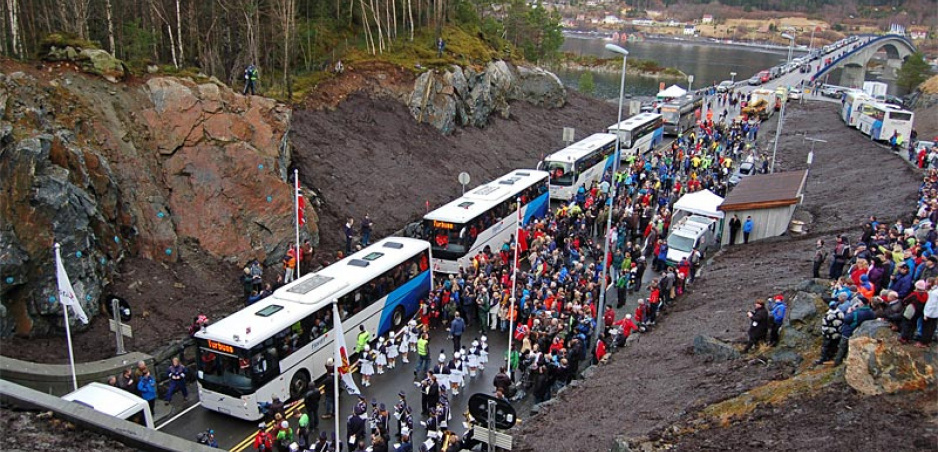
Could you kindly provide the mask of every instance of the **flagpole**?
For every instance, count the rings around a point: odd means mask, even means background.
[[[299,195],[300,183],[298,177],[298,169],[294,169],[294,193],[295,215],[295,235],[296,245],[294,253],[296,277],[297,280],[300,275],[300,250],[299,227],[300,218],[299,215]]]
[[[340,414],[339,405],[339,383],[338,368],[334,366],[334,408],[334,416],[335,436],[336,434],[335,442],[336,450],[341,450],[338,445],[340,438],[340,423],[339,418],[340,420],[339,412]],[[351,450],[351,447],[348,448]]]
[[[517,314],[518,305],[517,307],[513,301],[520,301],[516,299],[516,287],[519,262],[518,258],[519,246],[519,237],[522,220],[521,211],[521,199],[519,196],[517,203],[518,216],[516,225],[515,236],[514,258],[512,280],[512,286],[509,301],[509,320],[510,324],[509,329],[508,349],[507,360],[508,374],[514,377],[511,360],[513,343],[514,327],[514,320]]]
[[[62,302],[61,290],[59,290],[59,301],[62,308],[67,338],[67,342],[70,366],[73,385],[73,390],[78,391],[77,379],[74,360],[72,338],[71,338],[69,322],[68,309],[66,304]],[[63,268],[60,252],[60,244],[55,242],[55,248],[56,268]]]

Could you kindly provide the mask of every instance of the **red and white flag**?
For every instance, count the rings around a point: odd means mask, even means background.
[[[334,354],[335,370],[344,383],[349,394],[356,395],[361,393],[354,381],[353,377],[351,373],[351,368],[345,339],[337,304],[333,302],[333,320],[334,326],[333,333],[336,335],[334,341]]]
[[[305,203],[298,178],[295,178],[295,193],[297,209],[297,221],[299,225],[305,225],[306,223],[304,212],[305,210]]]

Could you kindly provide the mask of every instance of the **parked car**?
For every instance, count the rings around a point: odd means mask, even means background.
[[[769,71],[762,71],[758,73],[758,76],[763,84],[771,80],[771,75]]]
[[[734,173],[730,176],[729,181],[730,186],[735,186],[744,178],[756,174],[757,171],[754,163],[748,162],[744,162],[738,167]]]
[[[828,85],[824,85],[819,89],[819,93],[823,96],[831,98],[841,98],[843,94],[846,90],[846,88]]]
[[[730,80],[725,80],[721,82],[720,82],[718,86],[717,87],[717,92],[723,93],[728,91],[734,86],[734,82]]]
[[[795,100],[800,100],[802,96],[802,91],[798,87],[792,86],[788,88],[788,99]]]
[[[752,77],[747,81],[748,85],[753,86],[758,86],[762,84],[761,78],[757,75]]]

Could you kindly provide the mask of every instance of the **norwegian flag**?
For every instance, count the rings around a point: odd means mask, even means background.
[[[297,211],[297,221],[299,225],[305,225],[306,223],[304,212],[305,208],[305,203],[303,195],[300,186],[298,178],[295,178],[295,192]]]

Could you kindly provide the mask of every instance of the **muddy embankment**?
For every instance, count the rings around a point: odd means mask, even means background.
[[[535,167],[540,158],[563,147],[562,132],[564,127],[575,127],[577,140],[600,131],[615,122],[617,107],[569,92],[566,104],[560,108],[542,108],[523,102],[511,102],[508,119],[492,116],[484,128],[470,127],[458,128],[450,135],[443,135],[429,124],[417,124],[408,109],[397,101],[358,94],[351,96],[333,111],[295,111],[291,136],[295,149],[294,159],[301,173],[301,180],[319,193],[322,201],[320,215],[321,247],[323,251],[344,248],[343,224],[349,215],[359,221],[367,212],[375,223],[376,233],[383,235],[400,229],[425,214],[427,204],[435,208],[459,196],[462,190],[456,175],[464,171],[470,174],[471,182],[467,189],[489,181],[513,169]]]
[[[805,168],[809,147],[802,142],[803,134],[829,141],[824,147],[819,146],[808,178],[804,201],[795,216],[807,222],[808,234],[799,237],[784,236],[726,250],[707,267],[689,294],[679,301],[653,331],[616,355],[589,379],[561,394],[559,402],[529,419],[516,431],[517,451],[571,451],[612,449],[616,435],[633,440],[633,445],[654,450],[673,447],[679,450],[918,450],[936,443],[934,393],[913,392],[867,397],[859,396],[843,382],[842,371],[808,369],[818,350],[809,344],[793,350],[799,355],[786,359],[761,351],[741,359],[718,361],[692,353],[695,336],[704,335],[731,342],[743,341],[747,327],[746,313],[754,299],[782,292],[791,297],[794,287],[810,276],[814,242],[821,237],[830,243],[837,232],[859,237],[859,227],[871,214],[886,222],[911,216],[921,175],[908,164],[854,130],[844,128],[833,103],[810,103],[790,107],[778,149],[778,166],[785,171]],[[746,398],[771,384],[780,385],[777,396]],[[763,128],[761,147],[774,136],[774,124]]]

